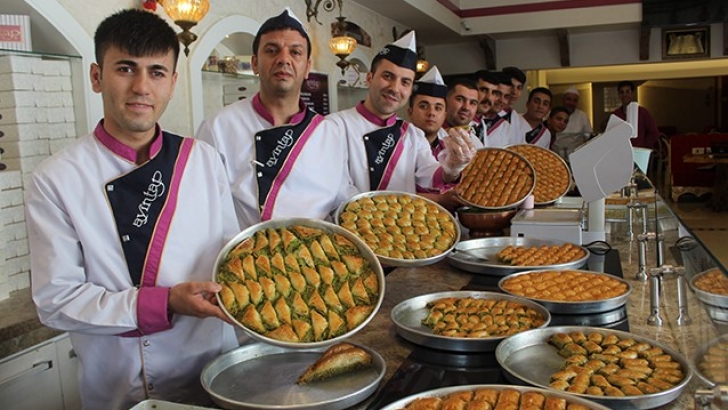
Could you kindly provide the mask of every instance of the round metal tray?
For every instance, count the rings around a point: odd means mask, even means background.
[[[702,302],[706,304],[718,307],[728,308],[728,296],[709,292],[700,289],[695,286],[695,282],[705,275],[707,275],[719,269],[717,268],[713,268],[702,272],[692,277],[692,278],[689,282],[690,287],[694,292],[697,298]]]
[[[609,410],[609,408],[586,399],[556,391],[532,387],[511,385],[465,385],[461,386],[447,387],[423,392],[409,396],[389,404],[379,410],[395,410],[404,409],[408,404],[417,399],[429,397],[444,397],[450,394],[465,391],[472,391],[480,389],[492,389],[501,392],[506,389],[517,390],[522,394],[528,392],[537,392],[542,394],[546,397],[561,398],[566,400],[568,404],[580,404],[592,410]]]
[[[394,307],[390,315],[398,334],[405,339],[422,346],[444,350],[463,352],[492,352],[500,342],[510,336],[505,336],[485,338],[462,338],[450,337],[433,334],[432,329],[422,324],[422,320],[428,316],[430,309],[426,307],[427,303],[438,299],[450,297],[464,298],[469,297],[481,299],[498,299],[522,304],[535,310],[541,314],[545,321],[541,327],[546,327],[550,323],[551,315],[544,307],[527,299],[494,292],[472,291],[451,291],[423,295],[405,300]]]
[[[713,387],[719,382],[713,380],[702,372],[699,366],[704,360],[704,357],[708,352],[710,348],[720,343],[728,343],[728,334],[724,334],[710,341],[707,345],[703,346],[695,352],[692,358],[692,362],[695,367],[695,373],[703,383],[704,383],[709,387]],[[723,369],[727,372],[728,372],[728,369]]]
[[[401,195],[410,197],[425,201],[429,204],[435,205],[439,210],[449,216],[455,227],[455,239],[450,247],[438,255],[429,258],[413,259],[401,259],[375,254],[382,264],[386,266],[415,267],[425,266],[433,264],[445,258],[449,253],[457,244],[461,236],[461,232],[460,225],[452,214],[439,204],[431,200],[418,195],[405,192],[395,191],[371,191],[358,194],[350,198],[346,201],[340,204],[335,213],[334,220],[336,224],[340,224],[340,216],[344,211],[348,204],[362,198],[370,198],[383,195]]]
[[[569,270],[601,276],[606,276],[612,279],[619,281],[627,286],[627,290],[624,294],[608,299],[588,301],[558,301],[533,298],[508,291],[502,287],[507,280],[523,275],[538,272],[538,270],[521,272],[509,275],[499,280],[498,287],[504,292],[511,295],[528,299],[536,302],[547,308],[551,313],[570,314],[588,314],[606,312],[611,311],[626,304],[632,289],[631,285],[627,281],[609,274],[584,270],[568,269]],[[567,269],[547,269],[550,271],[562,271]]]
[[[503,206],[492,207],[484,206],[470,201],[462,197],[458,190],[457,197],[464,203],[474,208],[485,210],[504,210],[513,208],[518,206],[527,199],[527,198],[534,190],[536,183],[536,174],[533,165],[522,155],[511,150],[504,148],[487,147],[479,149],[477,155],[488,155],[482,152],[504,151],[511,155],[516,156],[526,164],[530,170],[533,177],[533,182],[527,193],[517,200],[512,203],[501,205]],[[468,173],[468,168],[465,169],[464,173]]]
[[[539,186],[539,166],[530,161],[528,154],[524,154],[525,150],[531,150],[540,151],[546,154],[554,161],[558,162],[560,166],[564,169],[568,180],[565,189],[552,199],[545,201],[535,201],[534,204],[540,206],[553,204],[560,198],[566,194],[572,186],[572,177],[570,168],[564,159],[553,151],[536,145],[528,144],[520,144],[516,145],[510,145],[505,148],[522,155],[530,162],[534,169],[536,178],[536,186],[534,190]]]
[[[500,262],[495,255],[509,245],[527,247],[549,245],[562,245],[566,242],[536,239],[521,237],[492,237],[468,240],[459,242],[447,257],[451,265],[463,270],[474,273],[496,276],[504,276],[521,271],[551,269],[577,269],[585,265],[589,257],[590,253],[586,247],[580,247],[585,252],[585,256],[577,260],[563,264],[536,266],[514,266]]]
[[[552,389],[548,387],[550,375],[559,370],[566,359],[559,355],[556,348],[548,343],[548,339],[555,333],[568,333],[574,331],[580,331],[586,334],[590,332],[598,332],[605,335],[614,334],[621,338],[631,338],[639,342],[644,342],[660,348],[680,364],[685,375],[684,379],[677,385],[670,389],[658,393],[639,396],[609,397],[570,393],[566,394],[587,398],[615,410],[651,409],[668,403],[676,399],[687,385],[693,373],[691,364],[675,350],[659,342],[627,332],[596,327],[564,326],[531,330],[523,332],[506,339],[496,349],[496,359],[505,372],[506,378],[514,382],[521,382],[540,387]]]
[[[247,327],[241,323],[225,309],[219,293],[217,295],[218,303],[228,317],[248,335],[257,340],[277,346],[291,348],[311,348],[331,345],[346,339],[359,331],[369,323],[376,314],[383,301],[385,289],[385,279],[382,267],[377,258],[368,246],[357,236],[345,229],[332,223],[316,219],[306,218],[283,218],[266,221],[249,227],[238,234],[229,241],[218,254],[212,273],[212,280],[217,282],[218,267],[224,262],[228,253],[244,240],[252,236],[258,231],[273,228],[273,229],[297,225],[320,229],[328,233],[337,233],[350,240],[358,249],[362,257],[366,259],[377,276],[379,285],[379,295],[369,316],[355,328],[337,337],[321,341],[304,343],[287,342],[267,337]]]
[[[322,347],[314,349],[290,349],[259,343],[242,346],[226,353],[209,362],[203,369],[200,377],[202,386],[216,403],[223,408],[235,410],[239,409],[322,410],[338,410],[350,407],[362,401],[375,392],[386,372],[386,365],[383,358],[376,351],[354,343],[348,342],[365,350],[372,356],[372,367],[301,386],[295,382],[309,365],[316,361],[326,349]]]

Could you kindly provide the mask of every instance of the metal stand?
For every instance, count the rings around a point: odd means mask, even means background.
[[[677,275],[678,315],[675,322],[679,325],[688,325],[693,322],[689,315],[687,304],[687,295],[685,273],[684,267],[674,267],[671,265],[662,265],[656,268],[651,268],[649,271],[650,284],[649,282],[650,300],[650,315],[647,320],[647,324],[653,326],[662,326],[663,322],[660,310],[660,293],[662,285],[662,278],[665,274],[669,274],[673,273]]]
[[[697,390],[694,395],[695,401],[695,410],[711,410],[713,403],[721,409],[728,409],[728,386],[717,385],[711,390]]]

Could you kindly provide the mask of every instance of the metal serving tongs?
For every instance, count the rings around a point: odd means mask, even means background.
[[[472,251],[474,250],[466,249],[459,249],[455,248],[450,252],[454,255],[461,254],[467,255],[468,257],[482,261],[488,261],[489,257],[482,255],[477,254]]]

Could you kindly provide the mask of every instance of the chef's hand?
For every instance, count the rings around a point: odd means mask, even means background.
[[[217,303],[216,295],[221,289],[221,285],[210,281],[205,282],[186,282],[173,286],[170,290],[168,304],[168,309],[170,313],[197,317],[201,318],[210,317],[216,317],[232,325],[232,322],[225,314],[221,308]]]
[[[471,139],[468,131],[462,128],[453,127],[448,130],[448,136],[442,139],[447,149],[447,154],[442,164],[445,182],[451,182],[457,179],[468,164],[476,155],[477,150]]]

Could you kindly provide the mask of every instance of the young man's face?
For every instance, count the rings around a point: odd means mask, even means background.
[[[375,72],[369,72],[366,79],[369,84],[369,88],[367,96],[367,101],[372,105],[368,108],[373,109],[375,115],[384,118],[389,117],[404,106],[407,102],[412,92],[414,78],[415,74],[413,70],[399,66],[386,59],[381,59],[378,64]]]
[[[251,59],[253,72],[259,75],[261,94],[269,98],[299,95],[303,82],[308,76],[311,66],[311,61],[308,57],[308,47],[306,39],[297,31],[292,29],[284,29],[262,34],[258,48]]]
[[[627,105],[633,101],[634,93],[630,86],[623,86],[618,89],[618,91],[619,97],[621,101],[622,105]]]
[[[497,85],[488,82],[478,78],[477,82],[478,96],[479,103],[477,111],[478,115],[484,115],[491,111],[496,99],[496,95],[500,93],[498,89]]]
[[[527,111],[525,114],[529,119],[542,121],[545,118],[550,109],[551,103],[551,99],[547,94],[539,92],[535,92],[528,101],[526,105]]]
[[[498,90],[500,93],[500,95],[496,94],[496,97],[493,109],[497,114],[509,106],[511,95],[512,86],[509,84],[498,84]]]
[[[564,131],[568,124],[569,117],[567,113],[563,112],[559,112],[548,118],[548,127],[552,132],[559,133]]]
[[[471,89],[461,85],[456,85],[452,90],[448,92],[447,101],[447,114],[446,119],[450,126],[460,126],[467,125],[474,119],[479,103],[478,98],[479,94],[477,90]]]
[[[171,49],[165,54],[141,57],[132,55],[113,46],[104,51],[102,64],[92,64],[90,74],[93,91],[101,93],[104,107],[104,127],[109,134],[124,142],[143,141],[152,136],[157,122],[165,110],[172,97],[177,78],[174,64],[175,58]]]
[[[517,102],[521,95],[523,90],[524,85],[525,84],[514,78],[512,78],[512,88],[511,92],[510,105],[514,105]]]
[[[408,114],[410,121],[417,127],[424,131],[426,135],[433,135],[437,133],[444,123],[446,114],[446,104],[445,99],[441,98],[424,95],[415,95],[412,107],[408,108]]]

